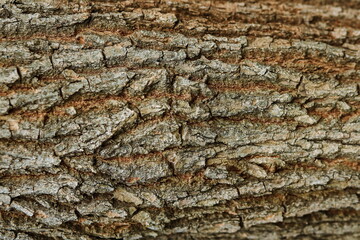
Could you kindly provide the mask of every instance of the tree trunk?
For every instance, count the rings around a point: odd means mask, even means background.
[[[157,0],[0,0],[0,196],[0,239],[14,240],[67,239],[73,240],[120,239],[360,239],[360,146],[360,98],[359,94],[360,64],[360,2],[356,0],[287,0],[255,0],[251,1],[221,0],[204,1],[186,0],[161,1]]]

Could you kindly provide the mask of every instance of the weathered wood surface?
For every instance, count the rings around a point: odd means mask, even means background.
[[[0,0],[0,239],[14,240],[67,239],[79,240],[108,239],[360,239],[360,175],[360,107],[359,85],[360,73],[360,2],[356,0],[302,0],[204,1],[182,0],[157,1],[65,0]]]

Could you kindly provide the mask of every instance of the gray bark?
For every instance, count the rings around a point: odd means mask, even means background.
[[[135,0],[123,1],[97,0],[0,0],[0,239],[13,240],[67,239],[71,240],[120,239],[360,239],[360,233],[360,164],[360,108],[359,83],[360,39],[360,1],[313,0],[278,1],[260,0],[245,2],[225,0],[204,1],[178,0],[169,1]]]

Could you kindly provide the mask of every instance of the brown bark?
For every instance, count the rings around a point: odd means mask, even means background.
[[[180,0],[167,1],[55,0],[0,0],[0,239],[82,239],[333,239],[360,239],[360,206],[359,199],[360,119],[359,115],[360,1],[320,0],[271,1],[267,0],[241,1],[224,0],[204,1]]]

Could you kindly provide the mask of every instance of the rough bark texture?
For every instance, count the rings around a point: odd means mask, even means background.
[[[105,0],[0,0],[0,214],[0,239],[12,240],[61,239],[79,240],[112,239],[360,239],[360,175],[360,108],[359,84],[360,72],[360,2],[356,0],[273,1],[267,0],[240,1],[150,0],[117,1]]]

